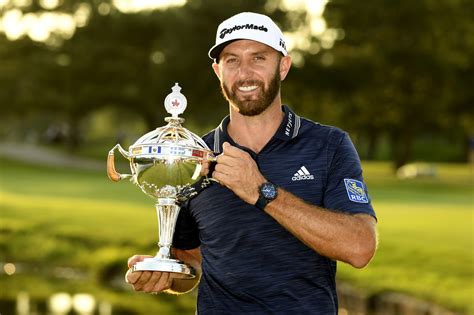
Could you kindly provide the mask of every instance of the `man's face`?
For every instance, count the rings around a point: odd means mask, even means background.
[[[222,92],[224,96],[234,108],[241,114],[247,116],[254,116],[259,114],[266,110],[273,102],[280,91],[281,76],[280,73],[280,64],[281,56],[278,52],[266,45],[250,40],[238,40],[227,45],[223,50],[220,55],[218,67],[213,69],[219,72]]]

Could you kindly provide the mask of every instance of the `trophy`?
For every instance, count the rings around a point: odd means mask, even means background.
[[[167,111],[171,116],[164,119],[168,124],[145,134],[141,137],[126,151],[118,144],[109,151],[107,162],[107,173],[110,179],[116,182],[127,178],[138,186],[147,195],[154,199],[158,218],[159,238],[159,250],[156,256],[137,263],[133,267],[133,271],[159,271],[175,273],[176,278],[195,278],[195,272],[192,268],[180,261],[172,258],[170,251],[177,218],[180,210],[180,205],[198,193],[193,184],[198,184],[203,166],[215,160],[215,156],[202,139],[180,125],[185,120],[177,116],[183,113],[187,105],[187,101],[184,95],[180,93],[181,89],[177,82],[170,93],[166,98],[164,104]],[[131,174],[121,174],[116,171],[114,153],[116,149],[130,162]]]

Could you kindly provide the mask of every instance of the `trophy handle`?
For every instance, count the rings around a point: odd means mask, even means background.
[[[107,172],[108,176],[112,181],[117,182],[123,179],[129,178],[133,176],[134,175],[128,174],[122,174],[118,173],[115,169],[115,162],[114,153],[115,149],[118,149],[121,154],[128,160],[130,160],[130,157],[127,151],[124,150],[120,145],[121,144],[117,144],[109,151],[107,161]]]

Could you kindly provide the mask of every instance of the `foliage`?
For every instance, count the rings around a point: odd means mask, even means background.
[[[343,78],[343,85],[341,117],[345,125],[350,126],[374,143],[384,134],[389,136],[396,166],[404,165],[412,156],[413,142],[417,136],[425,134],[445,134],[466,139],[474,132],[472,109],[474,95],[471,87],[473,83],[474,24],[472,21],[473,5],[471,1],[445,1],[425,0],[415,2],[406,0],[400,1],[367,2],[339,1],[330,2],[324,14],[330,26],[344,29],[346,37],[331,50],[334,60],[332,71],[337,81]],[[336,83],[328,87],[341,91]]]
[[[78,122],[88,113],[101,107],[110,106],[122,109],[124,117],[130,109],[141,115],[149,129],[155,128],[165,115],[162,103],[175,81],[179,82],[191,105],[187,111],[187,117],[199,117],[201,124],[216,124],[226,114],[226,106],[219,92],[219,84],[210,67],[212,62],[207,56],[207,52],[215,36],[215,28],[219,21],[241,10],[263,11],[264,1],[236,1],[224,7],[219,1],[208,1],[204,4],[199,1],[189,1],[187,6],[160,11],[125,14],[115,9],[105,16],[98,13],[99,3],[91,3],[92,13],[87,27],[79,28],[74,36],[59,47],[31,43],[25,39],[9,43],[0,37],[6,43],[2,57],[12,63],[18,63],[28,67],[29,72],[12,64],[10,72],[5,72],[5,84],[12,90],[1,102],[9,105],[7,111],[19,114],[25,111],[39,111],[56,110],[69,120],[71,137],[80,133]],[[13,78],[24,81],[35,87],[34,91],[24,92]],[[78,139],[71,139],[73,147],[78,145]],[[22,95],[33,98],[22,102]],[[28,46],[27,50],[19,50],[23,46]],[[200,20],[194,17],[207,17]]]
[[[413,159],[413,147],[420,138],[433,137],[449,142],[458,142],[450,149],[459,151],[457,159],[467,158],[468,139],[474,134],[472,105],[474,101],[473,92],[474,18],[472,1],[465,0],[379,1],[368,2],[336,0],[327,3],[324,15],[329,29],[319,37],[308,36],[308,46],[319,49],[294,50],[294,56],[302,56],[303,67],[294,66],[283,86],[283,100],[308,118],[324,123],[336,125],[351,132],[354,140],[365,148],[362,156],[371,159],[376,157],[378,146],[387,138],[396,167]],[[270,14],[287,32],[309,27],[304,12],[289,12],[280,0],[237,1],[233,2],[189,0],[185,6],[126,14],[114,8],[110,1],[75,0],[62,2],[53,11],[73,14],[85,6],[90,9],[89,23],[77,29],[71,39],[42,43],[32,42],[24,38],[10,42],[0,33],[0,99],[2,120],[7,122],[14,117],[27,118],[31,116],[49,117],[49,124],[65,123],[69,146],[75,149],[80,145],[86,129],[82,123],[91,114],[104,108],[113,108],[119,111],[121,117],[128,117],[132,112],[139,115],[150,130],[160,124],[165,114],[162,103],[174,82],[179,82],[190,105],[186,113],[187,120],[201,129],[208,129],[216,125],[227,112],[227,106],[219,92],[219,84],[211,69],[207,51],[214,40],[216,25],[226,17],[241,11],[253,11]],[[30,5],[20,7],[23,12],[44,11],[39,2],[32,1]],[[5,10],[16,7],[15,1],[6,1]],[[325,35],[336,38],[335,46],[326,42]],[[105,3],[110,8],[106,13],[101,9]],[[118,134],[117,127],[109,133]]]

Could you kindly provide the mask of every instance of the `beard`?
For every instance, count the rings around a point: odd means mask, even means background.
[[[239,113],[245,116],[255,116],[260,114],[268,108],[275,99],[280,90],[281,80],[279,73],[279,65],[271,80],[267,89],[262,81],[258,80],[242,80],[238,81],[230,88],[221,80],[221,90],[224,97]],[[255,100],[247,96],[240,98],[237,95],[238,87],[243,85],[246,86],[259,86],[259,94]]]

